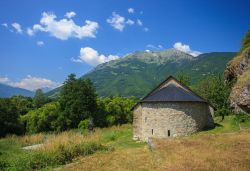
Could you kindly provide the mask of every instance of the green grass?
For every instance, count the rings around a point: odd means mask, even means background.
[[[49,143],[46,146],[36,150],[24,150],[20,148],[26,143],[27,136],[21,137],[14,136],[0,139],[0,170],[38,170],[49,169],[72,162],[75,159],[80,156],[85,156],[93,154],[97,152],[107,152],[112,151],[115,149],[124,149],[141,147],[145,145],[145,143],[138,143],[132,140],[132,125],[124,125],[115,127],[100,129],[96,129],[96,132],[92,134],[83,135],[79,132],[75,131],[64,132],[57,135],[50,135],[48,138]],[[28,142],[33,145],[32,141],[37,142],[37,139],[34,138]]]
[[[215,117],[214,120],[215,124],[215,128],[213,129],[205,130],[195,134],[193,135],[198,135],[215,134],[228,133],[232,132],[236,132],[240,130],[239,122],[242,128],[250,128],[250,116],[246,114],[242,114],[242,116],[237,115],[233,115],[225,116],[224,120],[222,122],[221,117]],[[241,120],[238,118],[243,118],[241,117],[245,118],[244,122],[240,122],[239,120]]]
[[[0,170],[48,170],[71,162],[81,156],[87,156],[96,153],[113,153],[110,151],[126,151],[143,150],[146,144],[141,142],[132,141],[132,125],[123,125],[121,126],[116,126],[102,129],[98,129],[92,134],[83,135],[79,132],[75,131],[64,132],[56,135],[51,134],[48,138],[50,142],[47,147],[41,150],[22,150],[21,147],[25,144],[33,144],[33,141],[36,142],[44,136],[36,134],[31,137],[23,136],[25,137],[9,137],[0,139]],[[250,128],[250,115],[240,114],[242,115],[236,115],[226,116],[222,122],[220,117],[216,117],[214,118],[216,125],[214,129],[203,131],[195,134],[191,137],[197,138],[208,135],[236,132],[240,130],[239,122],[242,128]]]
[[[242,113],[237,115],[236,115],[235,119],[238,124],[239,122],[240,127],[244,129],[245,128],[250,128],[250,115],[249,115]]]
[[[121,149],[128,148],[136,148],[140,147],[145,146],[145,143],[139,142],[135,142],[137,141],[132,140],[132,126],[130,125],[126,125],[125,128],[127,129],[119,130],[108,130],[103,132],[102,136],[102,140],[112,146],[112,147]]]

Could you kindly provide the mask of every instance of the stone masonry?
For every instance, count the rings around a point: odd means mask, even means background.
[[[159,102],[157,103],[139,103],[134,110],[133,126],[134,134],[134,139],[145,141],[152,137],[164,138],[169,137],[185,136],[201,130],[207,127],[213,127],[213,121],[212,117],[213,113],[213,109],[209,107],[208,103],[196,102]]]

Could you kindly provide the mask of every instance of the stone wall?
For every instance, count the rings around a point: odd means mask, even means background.
[[[141,130],[142,122],[142,111],[141,104],[137,105],[135,109],[133,111],[133,139],[135,140],[139,140],[141,135],[142,135],[142,131],[141,133],[142,129]]]
[[[213,121],[208,104],[204,103],[196,102],[166,102],[164,103],[143,103],[137,106],[134,110],[134,120],[133,124],[134,130],[134,139],[139,139],[145,141],[150,137],[156,137],[163,138],[170,137],[183,136],[188,135],[201,130],[208,126],[213,126]]]

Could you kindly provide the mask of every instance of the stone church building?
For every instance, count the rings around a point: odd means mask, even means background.
[[[214,127],[213,117],[213,108],[206,100],[199,96],[191,90],[186,86],[182,84],[177,80],[174,77],[170,76],[147,95],[141,100],[132,108],[133,112],[133,139],[138,140],[147,141],[151,137],[155,137],[162,138],[182,136],[189,135],[193,133],[204,129],[208,127]]]

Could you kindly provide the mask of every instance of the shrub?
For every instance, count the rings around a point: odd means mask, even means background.
[[[23,124],[19,121],[20,114],[17,109],[17,106],[10,100],[12,99],[1,99],[0,97],[0,127],[1,125],[0,132],[0,137],[4,136],[8,134],[22,134],[23,132]]]
[[[58,130],[59,124],[58,118],[60,115],[59,107],[59,103],[57,102],[52,102],[45,105],[38,109],[33,110],[29,112],[25,115],[21,116],[21,120],[25,123],[26,127],[26,131],[29,133],[35,133],[49,131],[54,131]]]
[[[239,123],[250,122],[250,115],[243,113],[238,113],[240,114],[235,114],[236,117],[235,118],[236,122]]]
[[[90,123],[90,119],[84,119],[86,120],[82,120],[78,125],[78,130],[79,128],[82,133],[86,133],[89,125]]]
[[[106,141],[115,141],[118,137],[118,133],[115,131],[110,131],[112,132],[108,132],[103,135],[103,139]]]

